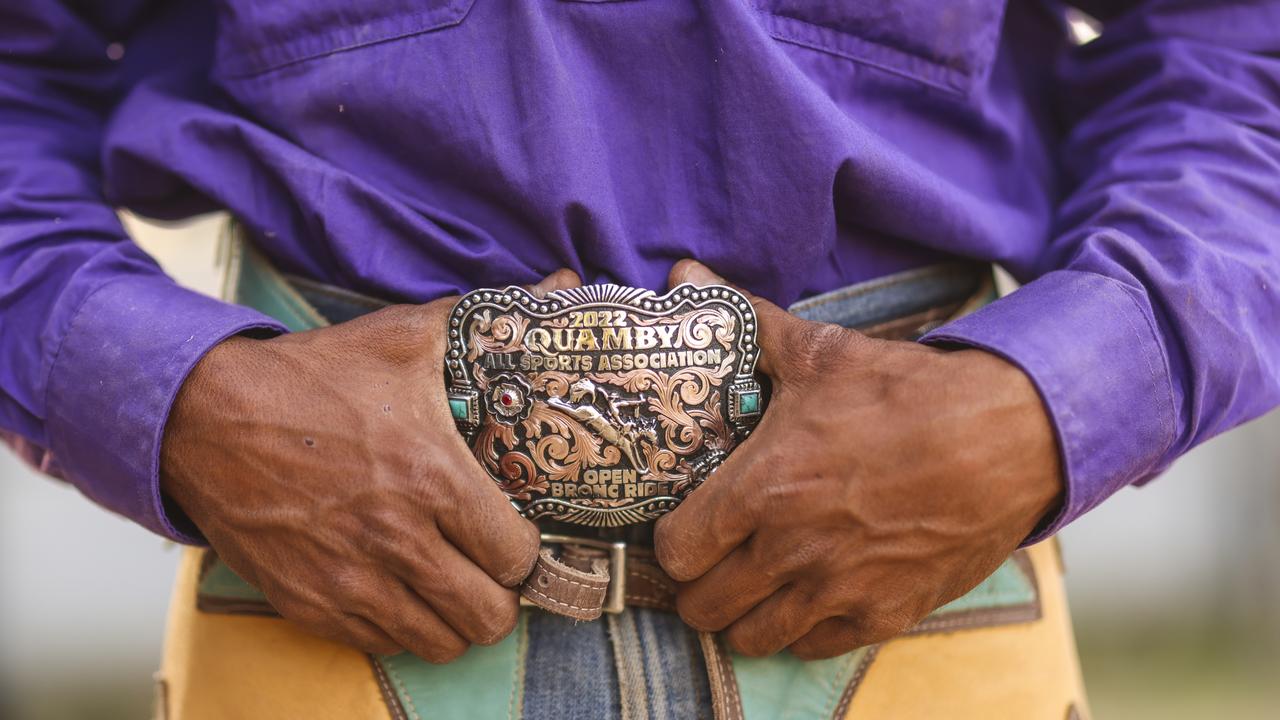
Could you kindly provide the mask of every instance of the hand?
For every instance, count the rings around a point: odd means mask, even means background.
[[[446,319],[456,299],[446,298],[422,306],[396,305],[340,325],[263,340],[236,337],[219,344],[197,365],[178,394],[162,443],[162,488],[187,513],[219,555],[237,573],[262,590],[276,610],[308,631],[376,653],[389,654],[405,649],[433,663],[457,658],[471,643],[492,644],[510,633],[518,618],[517,586],[535,563],[540,538],[534,525],[520,517],[473,457],[455,426],[447,404],[443,372]],[[578,285],[577,275],[563,269],[532,288],[535,293]]]
[[[729,645],[745,655],[768,655],[787,648],[803,659],[830,657],[893,637],[989,576],[1059,501],[1061,482],[1054,434],[1036,389],[1019,369],[996,356],[977,350],[942,351],[914,343],[876,340],[838,326],[801,320],[765,300],[753,298],[759,324],[760,368],[773,382],[771,403],[756,430],[699,489],[655,525],[656,554],[661,565],[679,584],[677,607],[685,622],[702,631],[723,631]],[[725,283],[696,262],[682,261],[671,272],[671,283]]]

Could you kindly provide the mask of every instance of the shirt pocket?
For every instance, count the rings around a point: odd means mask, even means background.
[[[443,29],[459,25],[465,18],[476,0],[220,0],[215,68],[220,76],[232,78],[260,74],[292,64],[381,42]]]
[[[966,94],[988,74],[997,50],[1006,0],[749,0],[761,16],[764,27],[775,39],[834,55],[953,92]]]

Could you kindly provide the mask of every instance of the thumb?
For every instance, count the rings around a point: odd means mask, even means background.
[[[552,291],[566,289],[581,286],[581,280],[577,273],[568,268],[562,268],[550,274],[535,284],[526,287],[532,294],[540,298],[545,298],[546,294]]]
[[[781,361],[788,356],[797,338],[796,332],[804,325],[805,321],[789,313],[772,302],[727,281],[696,260],[684,259],[674,265],[669,275],[669,289],[685,282],[696,286],[719,285],[730,287],[745,295],[753,305],[757,318],[758,328],[756,340],[761,350],[756,367],[771,378],[780,379],[785,372],[785,363]]]

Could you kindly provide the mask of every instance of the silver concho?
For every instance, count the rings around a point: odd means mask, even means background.
[[[758,351],[755,312],[746,297],[730,287],[684,285],[660,296],[649,290],[613,285],[594,285],[551,292],[541,299],[518,287],[476,290],[460,298],[449,319],[446,382],[451,413],[480,463],[525,517],[551,519],[591,526],[619,526],[651,520],[674,508],[750,433],[764,412],[765,398],[754,373]]]

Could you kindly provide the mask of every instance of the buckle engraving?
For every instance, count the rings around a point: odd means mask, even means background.
[[[764,412],[766,398],[754,374],[758,351],[755,312],[743,294],[724,286],[697,287],[685,283],[660,296],[649,290],[613,285],[597,285],[554,291],[541,299],[518,287],[476,290],[460,298],[449,318],[446,381],[451,415],[481,464],[526,518],[545,518],[591,526],[619,526],[651,520],[673,509],[750,433]]]

